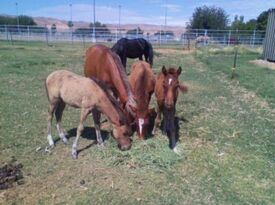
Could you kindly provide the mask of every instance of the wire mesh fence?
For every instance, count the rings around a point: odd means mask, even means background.
[[[166,45],[181,45],[189,48],[193,46],[197,46],[218,45],[225,46],[238,44],[242,44],[252,46],[262,45],[265,37],[265,31],[255,30],[217,30],[195,29],[183,29],[179,32],[167,31],[153,29],[147,32],[143,32],[138,28],[129,30],[114,28],[116,29],[110,29],[106,27],[88,28],[67,29],[59,30],[38,26],[34,26],[0,25],[0,40],[4,40],[12,42],[15,41],[43,41],[48,44],[52,44],[60,42],[82,42],[83,44],[91,42],[97,42],[101,43],[106,42],[114,42],[123,37],[131,39],[136,38],[143,38],[149,41],[153,44]]]

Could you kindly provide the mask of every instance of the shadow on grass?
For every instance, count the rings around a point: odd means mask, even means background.
[[[96,144],[97,144],[97,141],[95,128],[91,127],[84,127],[84,129],[81,135],[81,137],[89,140],[92,140],[92,142],[86,146],[82,148],[77,150],[78,154],[83,151],[90,148],[91,147]],[[77,128],[73,128],[69,130],[68,131],[66,137],[68,139],[76,136],[77,132]],[[107,131],[101,130],[101,134],[103,141],[108,140],[109,138],[109,133]],[[59,138],[55,140],[55,143],[61,139]]]

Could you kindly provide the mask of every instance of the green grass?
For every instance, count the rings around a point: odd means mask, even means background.
[[[84,149],[79,155],[78,160],[72,160],[70,154],[73,138],[69,138],[69,145],[63,145],[59,140],[50,154],[44,151],[47,145],[46,134],[47,99],[44,87],[44,80],[50,72],[59,69],[67,69],[82,75],[85,50],[81,44],[57,44],[49,48],[45,44],[16,42],[13,46],[1,41],[0,50],[0,116],[0,163],[8,162],[13,156],[24,165],[25,184],[0,192],[0,204],[145,204],[275,204],[275,139],[275,113],[273,107],[274,95],[266,88],[271,86],[275,72],[252,65],[248,61],[259,57],[258,51],[242,49],[238,58],[237,79],[230,80],[233,49],[199,50],[195,53],[184,53],[177,49],[173,52],[162,50],[156,50],[157,55],[154,60],[154,70],[159,71],[162,65],[182,66],[181,81],[189,86],[189,94],[179,96],[177,107],[177,117],[184,118],[189,122],[180,122],[179,156],[169,150],[167,138],[158,131],[156,136],[145,141],[138,141],[134,135],[132,150],[125,152],[119,151],[114,140],[110,136],[105,149],[93,145],[90,138],[80,138],[79,149]],[[66,108],[63,119],[63,126],[68,131],[78,126],[79,111],[72,108]],[[85,126],[92,127],[93,123],[90,117]],[[105,132],[111,129],[108,123],[103,125]],[[57,140],[57,133],[54,129],[53,134]],[[84,184],[79,183],[84,180]]]

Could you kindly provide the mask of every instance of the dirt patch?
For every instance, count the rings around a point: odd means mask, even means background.
[[[0,168],[0,190],[7,189],[13,187],[13,186],[16,181],[18,185],[20,185],[24,183],[23,180],[23,175],[21,171],[21,170],[23,166],[21,163],[10,162],[5,164],[1,167]]]
[[[265,67],[270,69],[275,70],[275,63],[263,60],[253,60],[249,62],[252,63],[256,65],[261,67]]]

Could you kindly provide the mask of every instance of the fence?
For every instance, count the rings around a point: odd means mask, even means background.
[[[265,35],[265,31],[253,30],[249,31],[239,30],[217,30],[191,29],[178,29],[177,31],[169,30],[171,31],[153,30],[149,30],[143,33],[139,28],[133,29],[130,32],[124,29],[110,29],[105,27],[95,28],[96,29],[90,28],[66,29],[62,30],[50,29],[46,27],[34,26],[1,25],[0,26],[0,40],[4,40],[12,42],[16,40],[25,41],[44,41],[48,44],[51,44],[59,42],[83,42],[84,45],[87,42],[115,42],[122,37],[131,38],[143,38],[149,41],[153,44],[166,45],[181,45],[189,47],[193,44],[197,46],[205,46],[211,44],[226,46],[234,44],[241,44],[253,46],[258,45],[262,45]]]

